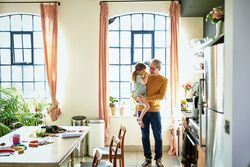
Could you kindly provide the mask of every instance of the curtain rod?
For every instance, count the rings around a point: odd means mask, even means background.
[[[57,3],[60,7],[60,2],[58,1],[11,1],[7,2],[0,2],[0,4],[3,3]]]
[[[155,1],[153,2],[162,1],[179,1],[177,2],[181,3],[181,0],[119,0],[121,1],[117,0],[113,0],[115,1],[109,0],[105,1],[100,1],[100,3],[105,2],[151,2]]]

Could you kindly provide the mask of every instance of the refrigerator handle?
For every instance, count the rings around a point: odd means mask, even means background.
[[[206,101],[202,101],[204,100],[203,97],[203,93],[206,93],[204,92],[205,90],[205,79],[203,78],[199,80],[199,119],[200,129],[199,127],[200,132],[198,133],[200,133],[199,138],[200,145],[201,147],[205,147],[205,143],[204,145],[202,141],[203,137],[202,128],[203,130],[202,124],[203,126],[202,119],[202,115],[206,114],[204,112],[204,107],[208,106],[205,104],[207,104]]]

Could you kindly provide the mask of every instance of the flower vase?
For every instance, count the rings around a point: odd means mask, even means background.
[[[224,33],[224,25],[223,21],[218,21],[216,24],[216,33],[215,37],[217,37],[222,34]]]

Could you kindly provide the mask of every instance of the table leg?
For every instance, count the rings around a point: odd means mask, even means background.
[[[74,153],[72,151],[71,156],[71,167],[74,167]]]

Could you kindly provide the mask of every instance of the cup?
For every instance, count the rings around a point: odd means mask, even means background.
[[[14,145],[20,144],[20,135],[18,134],[12,134],[14,135],[10,136],[10,140],[13,144]]]

